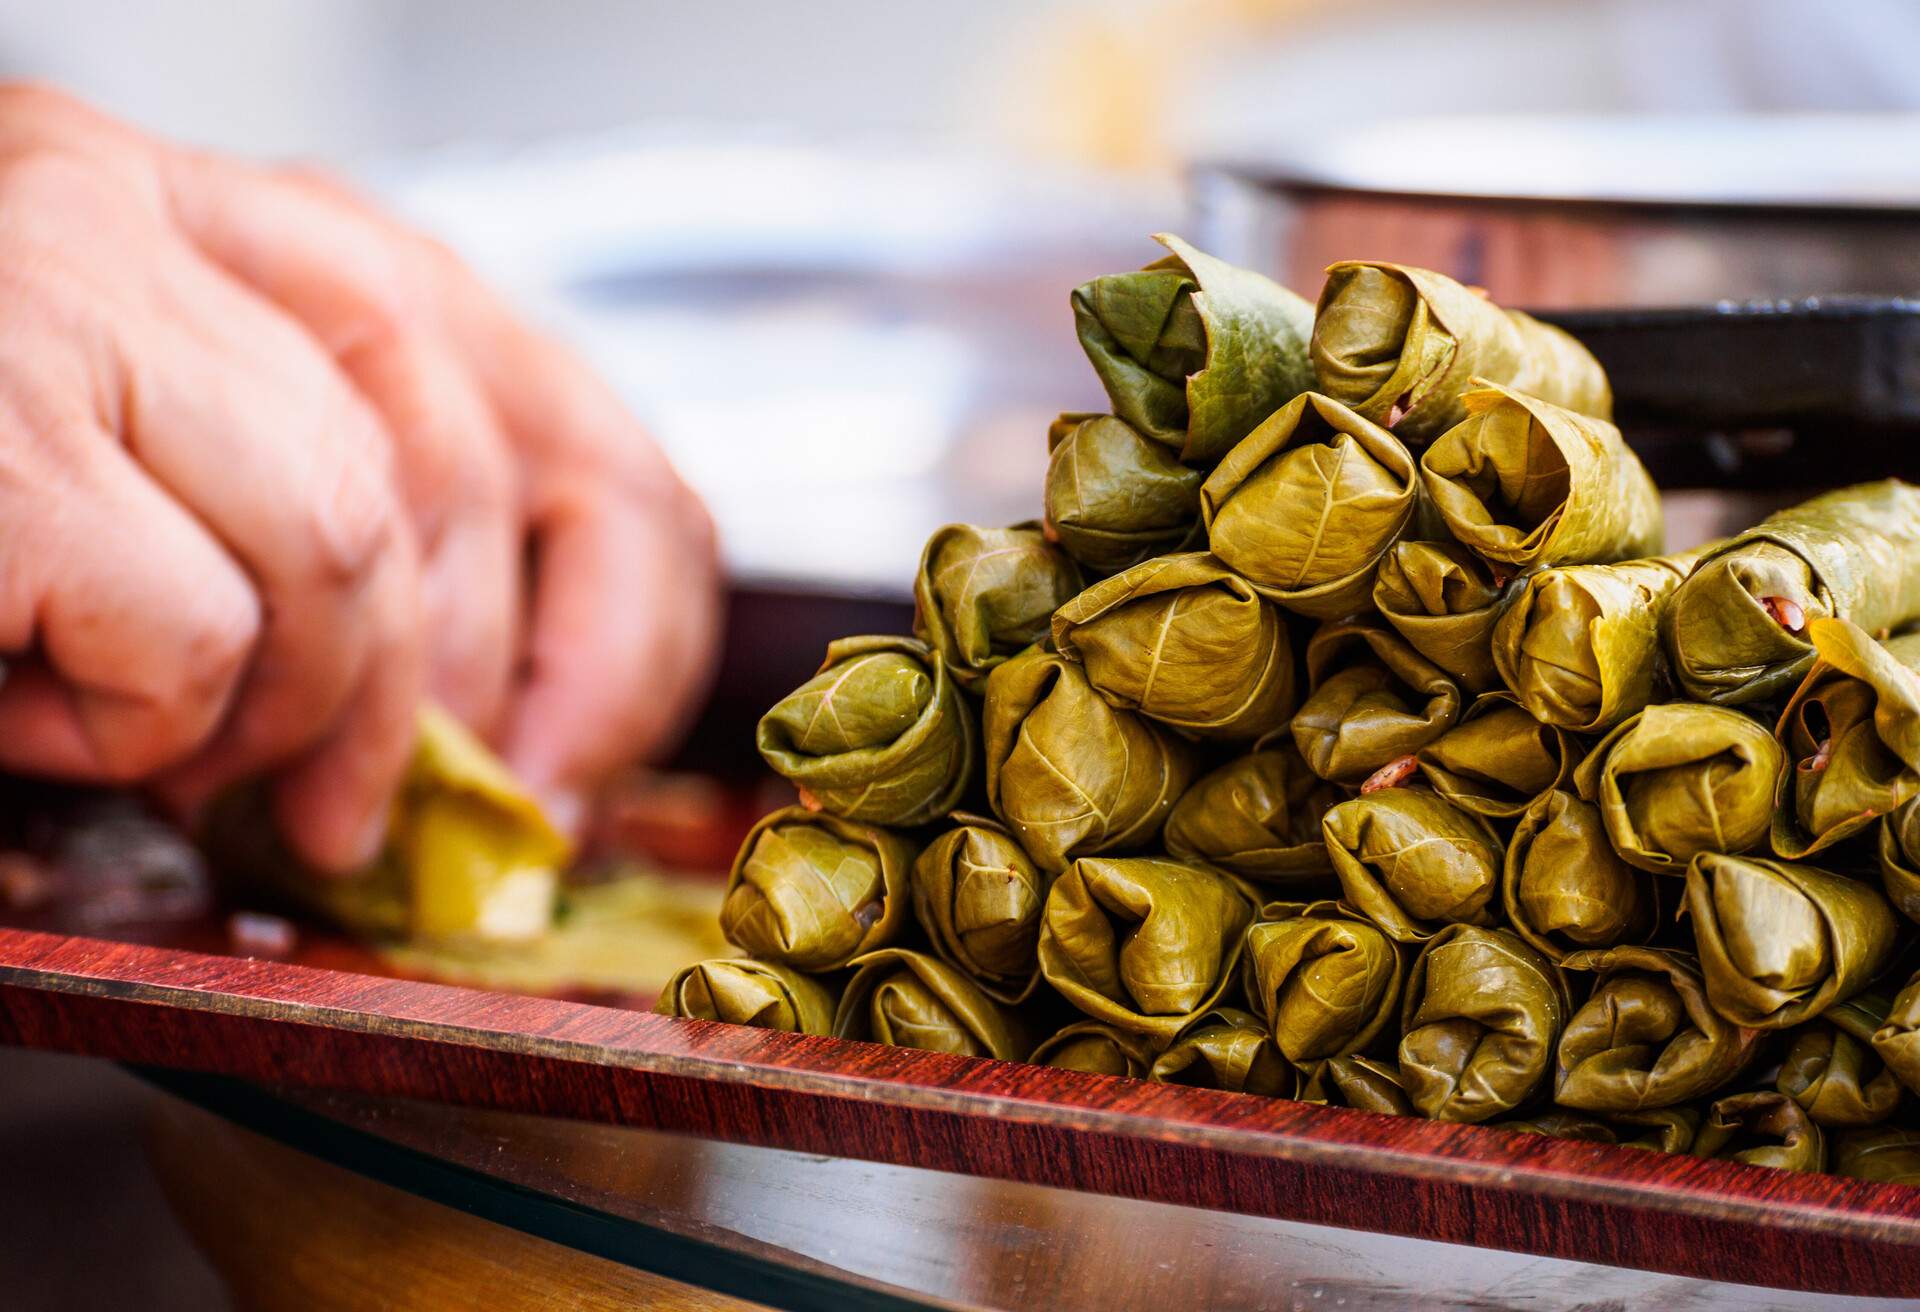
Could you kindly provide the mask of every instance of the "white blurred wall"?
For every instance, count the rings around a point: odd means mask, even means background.
[[[1419,112],[1852,111],[1920,107],[1911,53],[1920,46],[1920,3],[1904,0],[1064,0],[540,0],[0,0],[0,75],[48,77],[162,132],[250,153],[346,157],[403,152],[452,140],[517,141],[660,118],[781,125],[804,133],[932,138],[1122,165],[1168,168],[1182,152],[1282,138],[1326,119]]]
[[[964,136],[983,107],[973,103],[978,69],[1036,7],[1017,0],[969,0],[959,7],[879,0],[701,0],[697,3],[597,0],[156,0],[0,0],[0,75],[47,77],[160,132],[248,153],[340,157],[411,149],[456,139],[522,140],[658,117],[783,124],[826,133],[851,131]]]

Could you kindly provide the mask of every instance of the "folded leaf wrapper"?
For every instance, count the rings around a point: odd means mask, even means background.
[[[1532,1117],[1492,1122],[1490,1128],[1565,1140],[1616,1145],[1622,1141],[1620,1131],[1606,1120],[1582,1113],[1554,1109]]]
[[[1149,1076],[1153,1081],[1280,1097],[1293,1097],[1297,1083],[1297,1073],[1280,1055],[1265,1025],[1255,1016],[1233,1007],[1217,1007],[1194,1020],[1152,1064]]]
[[[1081,575],[1072,559],[1048,543],[1037,526],[1027,525],[1001,529],[954,523],[934,532],[924,549],[915,583],[915,633],[940,656],[961,688],[976,692],[992,668],[1047,636],[1052,612],[1081,590]]]
[[[1416,651],[1453,678],[1468,692],[1481,693],[1500,685],[1492,647],[1497,624],[1518,585],[1509,580],[1507,566],[1495,567],[1459,543],[1402,540],[1395,543],[1378,565],[1372,600],[1379,613]]]
[[[1554,1051],[1572,1008],[1567,983],[1558,969],[1512,932],[1454,923],[1434,936],[1415,960],[1406,986],[1399,1053],[1400,1075],[1412,1106],[1432,1120],[1475,1123],[1498,1117],[1528,1101],[1552,1069]]]
[[[1454,726],[1462,711],[1462,694],[1450,677],[1412,648],[1403,637],[1373,618],[1323,623],[1309,642],[1304,656],[1310,690],[1290,724],[1294,742],[1309,768],[1320,777],[1336,783],[1358,784],[1389,763],[1412,754]]]
[[[1304,393],[1268,417],[1224,457],[1200,489],[1201,512],[1212,552],[1281,606],[1317,618],[1339,618],[1366,607],[1382,556],[1414,524],[1420,500],[1415,460],[1395,436],[1318,393]]]
[[[926,823],[947,813],[959,800],[972,773],[975,744],[973,712],[963,699],[945,664],[925,643],[905,637],[865,636],[831,642],[819,672],[769,710],[757,727],[757,747],[769,766],[800,789],[803,801],[848,819],[903,826]]]
[[[1093,689],[1080,665],[1035,647],[998,667],[988,681],[984,709],[987,793],[991,807],[1042,870],[1056,874],[1080,855],[1149,845],[1195,774],[1196,756],[1191,744],[1139,714],[1112,707]]]
[[[983,818],[956,812],[958,826],[935,838],[915,860],[911,877],[912,907],[939,957],[968,976],[996,1001],[1012,1004],[1026,1000],[1038,981],[1037,939],[1047,886],[1044,877],[1004,826]]]
[[[1319,826],[1326,810],[1343,798],[1341,791],[1309,772],[1288,735],[1247,755],[1231,760],[1198,779],[1177,801],[1166,823],[1163,840],[1169,854],[1177,859],[1210,863],[1262,884],[1318,888],[1331,884],[1333,869]]]
[[[1502,905],[1513,930],[1551,960],[1560,961],[1570,953],[1643,941],[1654,931],[1659,903],[1653,877],[1621,860],[1610,845],[1599,809],[1568,791],[1557,789],[1542,794],[1522,815],[1509,839],[1502,874]]]
[[[1920,617],[1920,489],[1896,479],[1839,489],[1770,516],[1759,525],[1710,551],[1676,592],[1662,615],[1663,636],[1678,681],[1689,697],[1727,705],[1786,696],[1816,657],[1804,625],[1808,620],[1829,617],[1847,618],[1868,633],[1892,632]]]
[[[1079,341],[1110,399],[1115,414],[1195,466],[1210,466],[1266,416],[1313,383],[1308,351],[1314,311],[1308,302],[1262,275],[1212,258],[1173,235],[1155,235],[1171,255],[1139,271],[1100,277],[1074,290],[1072,304]]]
[[[1327,811],[1322,831],[1346,900],[1398,943],[1421,943],[1453,924],[1493,925],[1493,904],[1504,856],[1502,842],[1487,822],[1425,789],[1395,786],[1351,799]]]
[[[1145,437],[1113,415],[1063,415],[1049,431],[1049,460],[1044,487],[1044,520],[1047,535],[1090,572],[1101,575],[1118,572],[1160,554],[1204,546],[1204,529],[1200,522],[1199,491],[1206,472],[1180,463],[1175,452]]]
[[[957,970],[926,954],[899,948],[886,948],[854,958],[855,975],[848,982],[836,1012],[833,1027],[834,1037],[868,1040],[893,1046],[1012,1061],[1024,1061],[1034,1046],[1022,1020],[1014,1012],[1000,1006]]]
[[[1434,438],[1463,419],[1462,396],[1478,379],[1499,383],[1583,413],[1608,419],[1613,403],[1605,372],[1589,352],[1569,334],[1518,311],[1503,309],[1440,272],[1367,260],[1332,264],[1320,297],[1311,340],[1312,361],[1318,388],[1415,442]]]
[[[1784,711],[1776,733],[1792,766],[1781,777],[1771,832],[1775,854],[1797,860],[1852,837],[1920,793],[1920,633],[1894,638],[1881,644],[1847,620],[1818,619],[1808,629],[1818,657]]]
[[[1915,974],[1895,996],[1885,1019],[1872,1036],[1872,1046],[1883,1062],[1909,1090],[1920,1093],[1920,974]]]
[[[1674,1106],[1614,1115],[1611,1119],[1623,1136],[1622,1145],[1675,1154],[1690,1153],[1704,1115],[1699,1108],[1691,1106]]]
[[[1920,797],[1907,802],[1882,822],[1878,842],[1878,854],[1883,888],[1895,908],[1910,921],[1920,921]]]
[[[1521,814],[1541,795],[1567,783],[1583,752],[1579,744],[1565,731],[1542,724],[1518,704],[1512,693],[1497,691],[1482,695],[1470,706],[1457,725],[1417,752],[1418,769],[1434,791],[1463,809],[1491,819],[1510,819]]]
[[[823,1035],[831,1033],[836,998],[822,982],[780,963],[743,958],[708,960],[683,969],[672,977],[653,1010],[658,1014],[723,1022],[783,1032]]]
[[[1692,1152],[1696,1156],[1789,1170],[1820,1172],[1826,1168],[1825,1135],[1795,1101],[1775,1091],[1757,1091],[1725,1097],[1714,1102],[1696,1136]]]
[[[1776,783],[1786,768],[1785,754],[1765,727],[1738,711],[1713,706],[1675,703],[1651,705],[1622,723],[1594,747],[1573,775],[1581,798],[1597,804],[1616,852],[1631,864],[1655,873],[1680,874],[1698,852],[1741,853],[1764,844],[1771,827]]]
[[[1498,1121],[1491,1124],[1497,1128],[1575,1141],[1601,1143],[1668,1153],[1690,1152],[1700,1121],[1699,1113],[1690,1108],[1667,1108],[1640,1115],[1607,1119],[1579,1112],[1554,1110],[1529,1118]]]
[[[1082,666],[1088,681],[1113,706],[1137,712],[1198,737],[1253,740],[1283,725],[1295,706],[1294,650],[1284,617],[1246,582],[1205,552],[1158,557],[1096,584],[1063,604],[1052,617],[1052,633],[1058,653]]]
[[[1687,907],[1709,999],[1715,1010],[1735,1024],[1764,1029],[1784,1028],[1806,1021],[1864,989],[1890,960],[1897,919],[1880,891],[1862,882],[1802,864],[1705,852],[1695,857],[1687,872]]]
[[[377,939],[409,938],[452,945],[518,942],[542,936],[552,924],[561,871],[572,856],[569,841],[550,824],[535,801],[490,750],[446,712],[429,704],[418,714],[418,742],[393,806],[382,851],[368,869],[350,878],[329,877],[307,869],[280,838],[264,788],[244,787],[229,791],[210,807],[199,836],[215,869],[254,896],[264,892],[282,899],[292,909],[325,917],[355,935]]]
[[[1152,1041],[1147,1036],[1098,1021],[1083,1020],[1065,1027],[1039,1045],[1027,1060],[1035,1064],[1088,1073],[1142,1079],[1147,1078],[1156,1056]]]
[[[917,850],[909,840],[879,828],[790,806],[763,817],[749,833],[734,863],[720,921],[726,938],[755,957],[813,971],[836,970],[857,955],[887,945],[897,937],[908,916],[909,874]]]
[[[1318,1063],[1307,1073],[1298,1096],[1303,1101],[1339,1106],[1386,1115],[1411,1116],[1416,1114],[1402,1085],[1399,1071],[1392,1061],[1356,1056],[1329,1059]]]
[[[1336,901],[1269,904],[1247,934],[1243,970],[1245,991],[1251,1007],[1260,1014],[1280,1052],[1290,1061],[1303,1066],[1320,1059],[1352,1055],[1370,1047],[1396,1018],[1406,971],[1406,954],[1374,924]]]
[[[1821,1018],[1794,1033],[1775,1085],[1778,1091],[1794,1099],[1817,1125],[1830,1129],[1863,1127],[1884,1121],[1895,1112],[1903,1095],[1903,1085],[1871,1047],[1872,1036],[1885,1021],[1890,1003],[1884,995],[1864,994],[1826,1009]]]
[[[1247,889],[1225,873],[1160,858],[1087,858],[1079,859],[1056,880],[1047,899],[1039,946],[1042,975],[1072,1005],[1095,1019],[1166,1041],[1220,1002],[1236,980],[1246,929],[1255,916],[1255,904]]]
[[[1744,1069],[1754,1054],[1760,1032],[1731,1024],[1710,1006],[1696,959],[1689,954],[1661,948],[1626,946],[1569,955],[1562,965],[1569,971],[1594,973],[1598,982],[1568,1022],[1556,1050],[1554,1099],[1563,1106],[1611,1115],[1636,1113],[1690,1102],[1720,1089]]]
[[[1920,1128],[1891,1127],[1839,1132],[1832,1140],[1830,1170],[1837,1175],[1863,1180],[1920,1186]]]
[[[1424,490],[1453,538],[1488,559],[1524,569],[1570,564],[1621,561],[1656,555],[1663,545],[1663,519],[1658,491],[1647,471],[1613,425],[1504,387],[1487,386],[1463,397],[1468,417],[1436,439],[1420,459]]]
[[[1658,617],[1699,556],[1692,554],[1598,565],[1571,565],[1543,569],[1523,579],[1492,631],[1491,656],[1499,678],[1539,721],[1580,733],[1604,732],[1663,696],[1670,678]]]

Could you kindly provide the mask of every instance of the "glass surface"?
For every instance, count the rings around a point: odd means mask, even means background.
[[[273,1093],[202,1077],[157,1076],[165,1087],[292,1145],[496,1220],[636,1266],[781,1306],[955,1306],[1075,1309],[1191,1307],[1573,1309],[1628,1307],[1756,1312],[1885,1307],[1887,1300],[1794,1293],[845,1159],[723,1143],[669,1134],[349,1094]]]

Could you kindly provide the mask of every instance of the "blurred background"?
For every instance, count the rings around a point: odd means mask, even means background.
[[[1698,306],[1760,298],[1920,295],[1920,5],[1900,0],[986,0],[945,6],[902,0],[544,0],[0,0],[0,77],[46,79],[154,132],[253,157],[313,160],[345,173],[448,242],[606,371],[713,507],[736,579],[745,585],[897,603],[928,531],[944,521],[1014,522],[1037,513],[1049,419],[1100,402],[1072,333],[1067,292],[1085,278],[1155,259],[1149,233],[1176,229],[1222,257],[1263,267],[1311,298],[1330,258],[1387,258],[1438,267],[1525,307]],[[122,1076],[57,1057],[8,1052],[0,1063],[0,1158],[19,1180],[68,1180],[73,1198],[0,1189],[10,1306],[208,1307],[221,1296],[172,1223],[135,1148],[134,1094]],[[77,1215],[114,1236],[114,1261],[78,1261],[66,1228]]]
[[[1535,0],[1189,0],[978,0],[963,6],[835,0],[810,3],[451,0],[7,0],[0,4],[0,73],[53,80],[154,131],[252,156],[312,158],[348,173],[454,244],[538,315],[581,344],[646,418],[715,509],[737,577],[898,596],[929,527],[950,519],[1008,522],[1035,512],[1048,419],[1098,399],[1069,329],[1066,292],[1085,277],[1153,259],[1149,233],[1173,227],[1225,257],[1263,266],[1311,298],[1330,258],[1394,258],[1440,268],[1529,307],[1698,303],[1735,298],[1920,291],[1920,84],[1907,67],[1920,39],[1920,7],[1901,0]]]

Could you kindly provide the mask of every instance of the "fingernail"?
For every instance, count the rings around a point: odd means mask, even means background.
[[[354,849],[359,867],[364,868],[373,864],[382,855],[390,828],[390,817],[388,808],[383,807],[375,810],[365,825]]]
[[[537,798],[547,819],[560,833],[574,839],[579,837],[585,818],[585,806],[579,795],[571,791],[548,789],[539,791]]]

